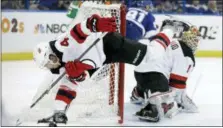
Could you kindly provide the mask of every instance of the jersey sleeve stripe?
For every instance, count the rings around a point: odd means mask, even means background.
[[[81,24],[77,24],[76,29],[77,27],[77,30],[81,37],[87,38],[85,37],[89,36],[83,32],[81,28]]]
[[[170,75],[170,79],[174,79],[184,81],[186,82],[187,78],[187,77],[182,76],[175,74],[171,73]]]
[[[56,98],[56,100],[62,101],[66,103],[66,104],[70,104],[72,100],[65,96],[59,95],[57,95]]]
[[[158,33],[157,36],[156,34],[154,38],[157,38],[163,41],[166,45],[167,47],[170,43],[170,40],[169,39],[166,35],[162,33]]]
[[[186,81],[176,79],[170,78],[169,85],[176,88],[180,88],[181,89],[186,88]]]
[[[186,84],[186,81],[179,80],[171,78],[170,77],[169,83],[184,84]]]
[[[170,43],[170,41],[166,35],[162,33],[160,33],[156,35],[150,38],[152,39],[149,40],[153,41],[154,40],[161,44],[164,48],[165,50],[167,46],[168,48],[168,46]]]
[[[75,25],[75,26],[72,30],[71,28],[70,35],[79,43],[83,43],[87,37],[87,35],[83,33],[80,27],[80,24],[79,24]]]
[[[66,102],[64,103],[70,104],[70,103],[76,96],[76,92],[75,91],[67,90],[63,89],[65,88],[60,88],[57,93],[56,98],[56,100],[60,100]]]
[[[164,47],[165,50],[167,46],[161,41],[157,39],[154,41],[156,41]]]

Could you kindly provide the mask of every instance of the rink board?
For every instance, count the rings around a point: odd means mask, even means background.
[[[33,58],[33,57],[32,53],[26,52],[22,53],[2,53],[2,61],[7,61],[22,60],[32,60]],[[222,51],[197,51],[196,56],[197,57],[217,57],[219,58],[220,57],[221,59],[222,55]]]
[[[65,32],[67,27],[71,20],[67,17],[65,12],[25,12],[27,11],[19,12],[11,12],[3,11],[2,14],[2,56],[1,60],[5,61],[6,60],[28,60],[32,59],[32,51],[35,46],[40,42],[47,41],[54,39],[58,36]],[[201,33],[202,40],[199,46],[198,51],[196,55],[198,57],[222,57],[222,16],[200,15],[172,15],[184,20],[188,21],[197,26]],[[158,30],[164,19],[169,18],[164,14],[154,14],[156,19],[155,24]],[[178,38],[181,34],[174,36]],[[209,22],[213,20],[215,22]],[[17,21],[17,24],[13,23]]]

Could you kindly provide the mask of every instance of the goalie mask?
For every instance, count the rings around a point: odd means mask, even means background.
[[[36,64],[41,68],[53,69],[59,67],[60,65],[59,59],[53,52],[50,47],[48,42],[44,43],[39,43],[34,49],[33,54],[33,58]]]
[[[182,34],[182,36],[180,40],[184,42],[188,47],[190,47],[194,54],[195,54],[196,51],[199,43],[200,41],[200,33],[198,29],[194,26],[191,26],[188,31],[184,31]]]

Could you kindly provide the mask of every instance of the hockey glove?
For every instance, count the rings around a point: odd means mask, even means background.
[[[176,94],[175,99],[176,103],[177,101],[178,106],[182,108],[181,112],[182,110],[182,112],[191,113],[195,113],[199,112],[198,108],[192,99],[188,97],[187,93],[186,95],[186,90],[184,89],[179,89],[172,87],[171,88],[174,92],[175,91]]]
[[[84,80],[86,75],[85,72],[87,70],[92,69],[94,68],[90,65],[83,63],[79,61],[75,60],[76,61],[70,61],[65,64],[65,68],[66,72],[69,77],[70,78],[75,80],[76,81],[82,81]]]
[[[98,16],[100,15],[95,14],[93,15],[87,19],[87,28],[90,29],[91,32],[115,32],[116,30],[116,22],[114,17],[109,18],[105,18]]]

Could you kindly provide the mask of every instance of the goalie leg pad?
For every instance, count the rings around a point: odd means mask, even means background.
[[[149,90],[148,94],[150,96],[145,107],[144,107],[138,112],[136,114],[139,118],[140,119],[152,122],[157,122],[162,118],[164,117],[171,118],[178,113],[179,110],[177,104],[174,100],[174,97],[175,93],[170,90],[171,91],[163,92],[156,92],[152,94],[151,94]]]
[[[184,89],[179,89],[171,87],[172,90],[175,91],[176,94],[175,99],[178,104],[182,109],[181,111],[183,112],[190,113],[195,113],[199,112],[199,110],[197,106],[191,98],[186,94],[186,90]]]
[[[162,119],[162,117],[172,118],[178,111],[178,106],[174,98],[175,94],[176,93],[171,90],[170,91],[164,92],[156,92],[150,95],[150,98],[148,100],[149,103],[156,105],[157,109],[159,113],[159,115]]]

